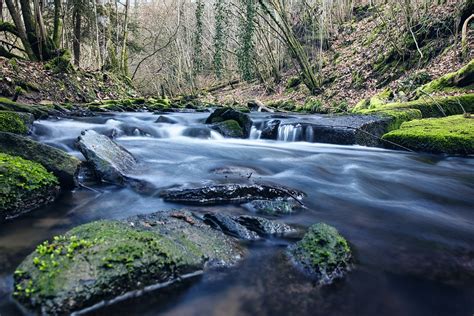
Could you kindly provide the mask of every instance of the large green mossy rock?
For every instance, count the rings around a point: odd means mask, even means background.
[[[241,138],[245,135],[242,128],[237,121],[233,120],[228,120],[226,121],[214,124],[211,128],[217,131],[222,135],[226,137],[235,138]]]
[[[343,277],[350,268],[352,255],[348,243],[338,232],[335,228],[323,223],[312,225],[309,230],[305,235],[302,240],[289,247],[289,253],[293,260],[307,272],[316,279],[318,284],[322,285],[332,283],[335,279]]]
[[[56,197],[59,191],[58,183],[57,179],[42,166],[40,164],[17,157],[11,156],[0,152],[0,221],[15,217],[35,209],[53,201]]]
[[[66,189],[71,189],[75,187],[77,183],[77,176],[81,162],[76,158],[59,149],[43,144],[37,142],[23,136],[10,133],[6,133],[0,132],[0,152],[16,156],[39,163],[44,166],[47,170],[53,173],[58,179],[62,187]]]
[[[93,305],[101,301],[114,298],[131,291],[142,290],[149,286],[174,281],[194,275],[211,266],[226,266],[235,264],[242,256],[241,249],[235,241],[221,232],[211,228],[188,212],[159,212],[154,214],[133,217],[123,221],[99,221],[83,225],[42,244],[20,264],[15,273],[15,288],[14,297],[27,308],[37,313],[48,314],[67,314]]]
[[[19,134],[27,134],[31,125],[33,124],[34,118],[32,114],[26,113],[7,111],[0,111],[0,132],[7,132]]]
[[[238,123],[238,124],[242,130],[243,134],[243,138],[249,138],[251,129],[253,123],[249,115],[235,110],[231,108],[217,108],[206,120],[205,124],[215,124],[227,121],[232,120]]]
[[[387,147],[396,147],[392,143],[400,145],[411,150],[434,153],[442,153],[467,155],[474,154],[474,118],[466,118],[460,115],[442,118],[434,118],[410,121],[402,124],[399,130],[396,130],[384,135],[383,139],[391,143],[387,143]]]
[[[36,119],[45,118],[49,116],[50,109],[45,106],[35,105],[29,105],[16,102],[6,98],[0,97],[0,110],[5,111],[12,111],[19,112],[28,113],[33,114]]]

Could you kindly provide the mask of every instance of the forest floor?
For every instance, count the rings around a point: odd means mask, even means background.
[[[423,56],[412,46],[408,56],[396,59],[395,43],[399,37],[397,24],[389,25],[378,11],[371,11],[343,25],[337,35],[330,40],[331,47],[322,54],[322,66],[320,73],[323,80],[322,93],[316,96],[326,108],[330,108],[346,102],[350,109],[361,100],[372,96],[389,88],[395,92],[396,101],[406,101],[410,92],[422,85],[443,75],[457,70],[474,58],[474,29],[470,29],[468,36],[470,47],[468,54],[463,60],[460,55],[460,34],[454,34],[449,30],[454,23],[454,5],[436,8],[432,10],[429,24],[424,26],[426,31],[420,31],[418,42]],[[266,104],[279,100],[293,100],[302,104],[310,94],[303,84],[289,88],[289,84],[297,74],[297,70],[290,70],[285,73],[280,83],[273,85],[269,93],[268,84],[250,83],[243,83],[223,88],[206,97],[216,103],[237,103],[241,104],[256,98]]]

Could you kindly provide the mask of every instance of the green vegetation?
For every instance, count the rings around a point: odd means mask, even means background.
[[[214,128],[220,132],[223,135],[227,137],[236,138],[241,138],[245,135],[242,128],[236,120],[227,120],[222,122],[215,124]]]
[[[39,119],[48,117],[49,110],[46,106],[28,105],[16,102],[13,101],[7,98],[1,97],[0,98],[0,110],[5,111],[11,111],[28,113],[33,114],[35,118]]]
[[[20,214],[31,210],[53,200],[58,192],[57,186],[58,182],[55,176],[48,172],[44,167],[37,163],[13,156],[2,153],[0,153],[0,220],[16,216]]]
[[[403,123],[399,129],[391,132],[383,136],[383,139],[410,149],[417,151],[436,153],[458,154],[467,155],[474,153],[474,119],[458,115],[442,118],[432,118],[419,120]]]
[[[6,111],[0,111],[0,132],[7,132],[19,134],[28,134],[28,128],[27,124],[31,123],[31,118],[27,115],[21,113]]]
[[[324,284],[331,283],[333,279],[342,276],[346,270],[350,267],[351,257],[352,257],[350,248],[347,242],[338,232],[335,228],[323,223],[312,225],[309,230],[305,235],[303,239],[290,248],[289,253],[305,270],[317,278],[319,284]]]
[[[74,69],[71,62],[72,57],[70,52],[68,49],[64,49],[66,50],[61,51],[57,57],[55,57],[45,64],[45,69],[53,71],[55,73],[69,73],[74,71]]]

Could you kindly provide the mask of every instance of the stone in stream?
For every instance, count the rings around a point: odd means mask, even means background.
[[[262,214],[272,216],[289,215],[294,213],[303,206],[293,199],[285,200],[277,199],[275,200],[255,200],[250,202],[243,205],[243,207],[251,211]]]
[[[262,130],[261,137],[263,139],[277,139],[279,127],[281,123],[281,121],[279,120],[271,120],[267,122],[265,122],[264,127]]]
[[[230,120],[236,121],[242,130],[243,138],[247,138],[250,136],[250,132],[253,124],[251,119],[249,115],[229,108],[219,108],[214,111],[205,121],[206,124],[214,124],[224,122]]]
[[[167,116],[162,115],[161,114],[155,122],[156,123],[160,123],[175,124],[179,122]]]
[[[9,219],[13,218],[54,201],[59,193],[58,181],[54,175],[50,173],[40,164],[17,157],[11,156],[0,152],[0,222]]]
[[[13,156],[17,156],[39,163],[58,178],[62,188],[68,189],[72,189],[77,186],[77,175],[79,172],[81,161],[76,158],[59,149],[34,141],[26,137],[10,133],[4,133],[0,132],[0,151]]]
[[[231,203],[237,204],[249,202],[255,200],[272,200],[277,198],[288,199],[296,198],[300,199],[304,197],[304,193],[296,190],[274,185],[260,184],[223,184],[221,185],[216,185],[190,189],[171,189],[160,192],[160,196],[167,202],[174,202],[186,204],[205,205],[211,205]]]
[[[99,134],[92,130],[82,131],[76,143],[77,146],[81,152],[92,166],[97,176],[101,179],[114,184],[124,185],[128,179],[125,174],[131,171],[136,166],[137,162],[133,155],[124,148],[116,143],[106,136]]]
[[[222,230],[225,234],[230,235],[243,240],[257,240],[260,238],[258,234],[237,222],[233,217],[223,214],[213,213],[209,213],[204,215],[204,219],[206,223],[215,228]]]
[[[89,223],[75,228],[65,234],[39,245],[19,266],[14,274],[15,286],[14,298],[30,310],[39,314],[69,314],[108,300],[134,293],[138,294],[143,290],[149,290],[200,274],[208,268],[219,266],[232,266],[242,258],[244,251],[233,238],[229,237],[205,224],[190,212],[182,211],[171,211],[131,217],[122,221],[106,220]]]
[[[225,137],[236,138],[243,138],[244,134],[244,132],[237,121],[233,120],[227,120],[222,122],[211,125],[211,128],[215,130]]]
[[[328,225],[323,223],[319,223],[310,227],[308,231],[304,236],[302,240],[289,247],[288,253],[293,260],[308,273],[314,277],[320,285],[328,284],[332,283],[335,279],[343,277],[351,267],[352,254],[347,242],[334,227]]]
[[[246,227],[250,230],[255,232],[262,236],[269,235],[281,235],[295,232],[295,229],[286,224],[273,221],[260,217],[244,215],[239,216],[234,218],[237,222]]]

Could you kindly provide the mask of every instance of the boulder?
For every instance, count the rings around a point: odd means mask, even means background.
[[[8,132],[18,134],[27,134],[31,128],[34,120],[34,116],[32,114],[26,113],[7,111],[0,111],[0,132]]]
[[[216,185],[190,189],[171,189],[160,192],[161,197],[166,201],[186,204],[205,205],[211,205],[231,203],[237,204],[244,203],[254,200],[272,200],[277,198],[286,199],[296,198],[301,199],[305,194],[299,191],[275,185],[257,184],[223,184],[221,185]]]
[[[312,225],[309,230],[304,236],[302,240],[289,247],[288,253],[295,263],[302,268],[306,272],[316,279],[317,283],[321,285],[332,283],[335,279],[343,277],[351,267],[351,263],[352,257],[351,250],[346,240],[339,233],[335,228],[323,223]]]
[[[43,314],[68,314],[126,294],[138,293],[171,284],[177,281],[198,275],[210,267],[233,265],[243,257],[243,251],[235,240],[205,224],[190,212],[174,211],[137,216],[121,221],[106,220],[94,222],[77,227],[66,233],[42,244],[19,265],[14,275],[15,289],[14,298],[34,313]]]
[[[244,205],[243,206],[247,209],[254,212],[266,215],[273,216],[289,215],[295,213],[297,209],[299,209],[302,207],[297,201],[293,200],[281,200],[258,200],[252,201]]]
[[[237,122],[241,128],[243,132],[243,138],[249,138],[252,125],[252,121],[249,116],[250,115],[228,108],[219,108],[214,111],[207,119],[205,123],[208,124],[214,124],[227,121],[229,120],[233,120]]]
[[[240,126],[238,122],[234,120],[226,120],[226,121],[218,123],[212,125],[211,128],[215,130],[225,137],[236,138],[243,138],[244,134],[243,130]]]
[[[155,122],[156,123],[160,123],[175,124],[179,122],[169,117],[162,115],[161,114]]]
[[[258,234],[237,222],[235,219],[230,216],[223,214],[216,214],[210,213],[204,215],[204,219],[206,223],[215,228],[222,230],[225,234],[244,240],[257,240],[260,238]]]
[[[295,232],[296,230],[286,224],[273,221],[260,217],[244,215],[236,217],[235,218],[236,221],[246,227],[250,230],[255,232],[262,236],[269,235],[281,235]]]
[[[26,137],[10,133],[4,133],[0,132],[0,151],[11,155],[16,156],[39,163],[55,175],[58,179],[62,188],[69,189],[73,189],[77,184],[77,175],[79,171],[81,162],[76,158],[59,149],[34,141]]]
[[[278,120],[271,120],[267,122],[265,122],[260,138],[263,139],[273,139],[271,140],[277,139],[278,135],[279,127],[282,121]]]
[[[124,148],[116,143],[106,136],[99,134],[92,130],[88,130],[82,132],[77,141],[76,145],[95,171],[97,177],[103,180],[114,184],[125,185],[128,177],[125,174],[131,171],[135,167],[137,162],[133,155]]]
[[[13,156],[2,153],[0,153],[0,222],[20,215],[52,202],[57,196],[59,192],[58,181],[55,176],[47,171],[44,167],[37,163]]]

